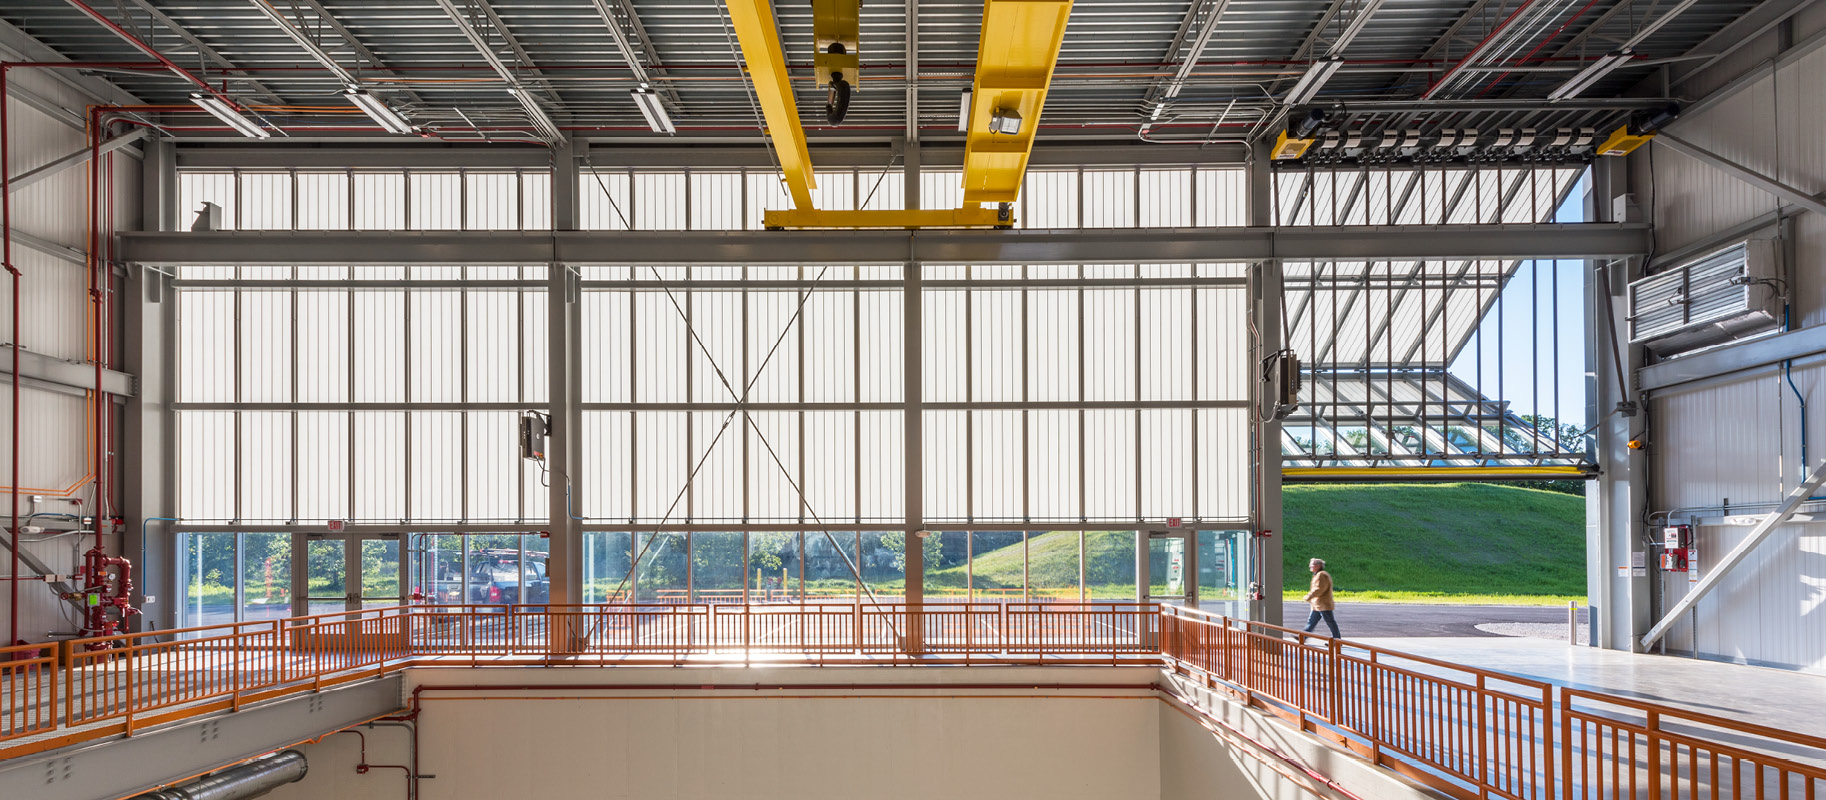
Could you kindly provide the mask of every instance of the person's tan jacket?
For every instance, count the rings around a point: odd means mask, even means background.
[[[1311,603],[1311,608],[1316,611],[1329,611],[1334,610],[1333,582],[1331,577],[1327,571],[1321,570],[1313,575],[1310,588],[1304,599]]]

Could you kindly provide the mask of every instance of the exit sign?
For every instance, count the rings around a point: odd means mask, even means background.
[[[1181,528],[1183,520],[1182,518],[1173,517],[1171,518],[1166,518],[1166,526],[1169,528]]]
[[[346,520],[329,520],[327,524],[327,529],[332,532],[343,532],[346,528]]]

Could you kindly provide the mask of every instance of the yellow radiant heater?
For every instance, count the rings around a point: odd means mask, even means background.
[[[1008,208],[1017,198],[1072,6],[1071,0],[987,0],[985,4],[963,170],[964,208],[933,210],[817,210],[811,198],[815,178],[769,0],[725,0],[794,208],[764,213],[767,228],[843,228],[1011,227],[1014,220]],[[814,36],[819,51],[812,56],[819,86],[829,90],[826,113],[833,123],[842,116],[831,109],[846,104],[858,64],[856,41],[859,23],[856,0],[813,0]]]

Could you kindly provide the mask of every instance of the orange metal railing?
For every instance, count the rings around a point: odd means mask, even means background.
[[[1541,800],[1826,796],[1825,740],[1658,705],[1567,688],[1264,624],[1144,603],[710,604],[669,602],[650,604],[450,606],[420,605],[78,640],[59,654],[29,646],[0,648],[0,759],[270,699],[429,663],[682,663],[692,660],[800,658],[822,663],[1116,663],[1161,664],[1233,691],[1238,697],[1365,758],[1460,797]]]

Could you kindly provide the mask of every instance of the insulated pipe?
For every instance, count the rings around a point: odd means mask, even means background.
[[[305,756],[297,750],[288,750],[209,775],[182,786],[159,790],[140,795],[132,800],[244,800],[264,795],[282,785],[300,780],[306,775],[308,765]]]

